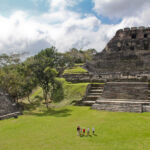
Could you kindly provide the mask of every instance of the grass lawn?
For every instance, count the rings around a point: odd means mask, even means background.
[[[48,111],[37,111],[33,111],[25,112],[25,115],[21,116],[17,119],[11,119],[0,121],[0,150],[150,150],[150,113],[140,113],[142,114],[134,113],[125,113],[111,112],[107,112],[92,110],[88,107],[66,106],[58,109],[52,109]],[[76,129],[77,125],[87,128],[88,127],[95,127],[96,132],[96,136],[82,137],[77,136]]]

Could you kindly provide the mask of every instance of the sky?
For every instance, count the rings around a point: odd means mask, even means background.
[[[64,52],[69,50],[72,48],[82,49],[85,50],[90,48],[94,48],[99,52],[103,50],[109,40],[114,36],[116,31],[123,28],[127,27],[144,26],[148,27],[150,24],[150,18],[149,20],[150,12],[150,0],[0,0],[0,54],[5,53],[9,54],[16,53],[27,53],[29,56],[37,54],[41,50],[53,46],[55,46],[59,52]]]

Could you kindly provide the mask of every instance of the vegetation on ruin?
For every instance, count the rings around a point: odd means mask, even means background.
[[[35,88],[37,87],[41,87],[43,92],[42,100],[44,97],[46,107],[48,108],[49,103],[53,101],[57,102],[63,100],[64,98],[64,88],[62,84],[57,78],[58,77],[62,75],[64,70],[69,73],[83,73],[87,72],[86,70],[80,67],[80,65],[85,63],[86,61],[91,60],[96,53],[96,49],[89,49],[84,51],[73,48],[69,51],[65,53],[59,53],[55,47],[51,47],[40,51],[39,53],[34,56],[29,58],[23,62],[20,59],[20,55],[18,54],[8,55],[4,54],[0,55],[0,89],[9,94],[10,97],[16,102],[17,102],[25,98],[27,98],[30,103],[30,95]],[[74,68],[70,69],[67,68],[73,67],[74,65]],[[75,63],[79,63],[76,66]]]
[[[89,72],[85,69],[79,66],[74,66],[74,67],[66,69],[66,71],[65,69],[63,74],[65,75],[66,74],[80,74]]]
[[[19,150],[42,150],[40,149],[49,150],[84,150],[149,150],[150,144],[150,130],[149,126],[150,122],[150,118],[149,113],[141,113],[143,114],[133,113],[105,112],[102,111],[92,110],[88,107],[67,106],[56,109],[51,109],[47,110],[46,108],[33,111],[27,112],[22,116],[17,119],[11,119],[0,121],[0,150],[13,150],[11,149]],[[77,125],[79,125],[86,128],[91,127],[89,128],[95,127],[96,133],[95,137],[94,135],[82,137],[77,136],[76,129]]]
[[[49,104],[51,108],[52,107],[62,107],[62,106],[75,104],[77,101],[81,100],[84,95],[85,95],[86,89],[86,88],[89,83],[72,83],[68,82],[63,78],[57,78],[62,85],[63,88],[56,91],[56,93],[53,98],[54,98],[52,102]],[[44,107],[44,103],[43,94],[42,88],[38,87],[36,88],[35,88],[30,96],[30,101],[31,103],[28,102],[27,98],[23,100],[24,105],[28,110],[28,108],[32,108],[32,104],[33,106],[33,107],[37,105],[38,102],[38,108],[41,107],[41,108]]]

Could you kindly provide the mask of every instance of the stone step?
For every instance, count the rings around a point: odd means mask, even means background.
[[[95,96],[99,97],[103,94],[101,93],[88,93],[88,96]]]
[[[88,92],[103,92],[103,89],[92,89]]]
[[[91,89],[103,89],[105,87],[91,87]]]
[[[96,103],[95,102],[95,101],[82,101],[83,105],[87,106],[91,106]]]
[[[104,87],[104,84],[91,84],[91,87]]]
[[[98,94],[91,93],[93,94],[88,94],[87,97],[100,97],[102,95],[98,93]]]
[[[126,99],[97,99],[96,102],[99,103],[103,102],[107,102],[110,103],[108,102],[112,103],[110,102],[119,103],[117,102],[124,103],[135,103],[146,104],[150,104],[150,100],[140,100]]]
[[[143,112],[150,112],[150,106],[146,105],[143,105]]]
[[[105,103],[107,102],[102,102],[98,104],[96,101],[96,103],[92,105],[92,109],[102,110],[109,111],[125,112],[134,112],[141,113],[142,111],[142,105],[139,103],[135,104],[137,103],[130,103],[124,102],[126,103],[115,102],[117,103],[110,101],[112,102],[109,102]]]
[[[96,101],[99,97],[100,96],[96,97],[98,96],[88,96],[85,98],[85,102],[86,100],[89,101]]]
[[[95,104],[92,105],[93,110],[94,109],[101,110],[113,111],[126,112],[136,112],[140,113],[144,111],[145,112],[146,112],[150,111],[150,101],[146,100],[148,101],[144,101],[140,100],[139,101],[123,99],[115,100],[108,99],[106,100],[96,100]]]
[[[94,92],[96,93],[92,92],[89,92],[88,95],[102,95],[102,91],[101,93],[99,92]]]

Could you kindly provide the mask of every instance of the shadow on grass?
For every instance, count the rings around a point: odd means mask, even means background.
[[[75,106],[81,106],[82,102],[81,100],[73,100],[70,104],[74,105]]]
[[[49,116],[62,117],[66,117],[71,115],[72,110],[68,109],[63,109],[59,110],[49,109],[50,110],[45,110],[40,113],[32,112],[27,113],[30,115],[40,116],[39,117],[45,116]]]
[[[91,138],[98,135],[96,134],[91,134],[87,135],[80,135],[80,137],[89,137]]]
[[[31,111],[34,110],[41,105],[41,98],[43,98],[38,96],[38,99],[36,96],[36,100],[34,102],[28,103],[22,103],[20,104],[24,107],[24,111],[25,110]]]

